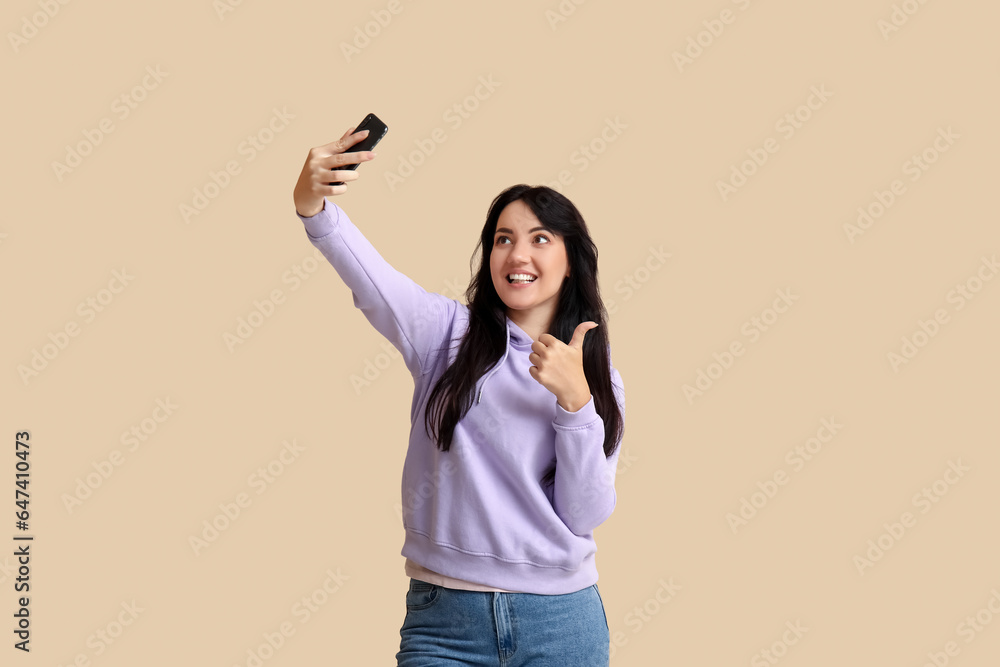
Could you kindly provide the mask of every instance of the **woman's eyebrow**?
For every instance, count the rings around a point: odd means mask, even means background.
[[[505,227],[503,228],[498,228],[494,234],[503,233],[514,233],[511,229]],[[532,233],[539,230],[544,231],[548,231],[547,228],[541,226],[537,226],[528,231],[528,233]]]

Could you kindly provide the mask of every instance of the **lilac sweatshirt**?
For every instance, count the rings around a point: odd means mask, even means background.
[[[440,451],[424,429],[424,416],[430,392],[457,354],[458,344],[468,328],[469,308],[459,301],[427,291],[386,262],[339,206],[324,198],[324,210],[309,218],[298,215],[312,244],[322,252],[352,292],[354,304],[383,336],[400,352],[414,380],[409,441],[402,474],[402,516],[406,537],[400,554],[429,569],[451,577],[513,591],[540,594],[564,594],[578,591],[598,581],[593,530],[610,516],[617,502],[614,481],[621,444],[609,458],[603,452],[604,422],[596,411],[593,397],[575,413],[559,407],[555,395],[529,375],[532,339],[507,317],[507,347],[501,359],[477,381],[473,405],[456,427],[449,452]],[[614,393],[624,416],[624,388],[619,372],[611,366]],[[554,459],[557,463],[554,486],[545,487],[539,482]]]

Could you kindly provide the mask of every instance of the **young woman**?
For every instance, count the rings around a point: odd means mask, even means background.
[[[311,149],[294,190],[295,208],[310,241],[322,252],[353,293],[354,305],[399,350],[414,380],[412,424],[402,478],[405,571],[409,579],[397,666],[466,664],[608,666],[609,628],[598,586],[593,530],[609,517],[617,504],[614,482],[624,424],[624,389],[620,375],[611,363],[605,310],[597,284],[597,251],[579,211],[564,195],[544,186],[513,185],[494,198],[481,234],[482,260],[466,292],[467,304],[427,291],[387,264],[340,207],[325,197],[344,194],[360,172],[336,168],[373,159],[373,152],[343,152],[367,135],[350,128],[338,141]],[[430,240],[437,233],[429,216],[419,222]]]

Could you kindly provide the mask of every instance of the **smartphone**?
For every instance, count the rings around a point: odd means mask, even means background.
[[[369,113],[356,128],[353,133],[356,133],[368,129],[370,133],[362,140],[356,144],[350,147],[349,152],[363,152],[372,150],[377,143],[381,140],[386,133],[388,128],[385,123],[372,113]],[[353,163],[336,168],[339,170],[354,170],[358,167],[360,163]],[[327,183],[334,186],[343,184],[343,182]]]

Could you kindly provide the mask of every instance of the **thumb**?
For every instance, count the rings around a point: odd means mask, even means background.
[[[598,324],[592,321],[586,321],[588,322],[583,322],[578,325],[575,330],[569,345],[577,349],[582,349],[583,344],[586,332],[599,326]]]

